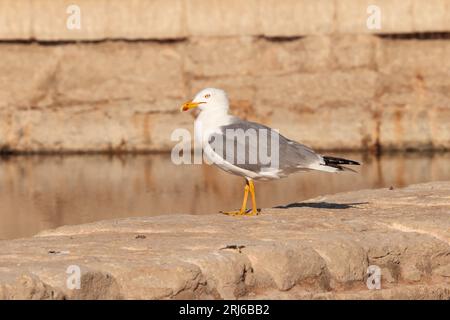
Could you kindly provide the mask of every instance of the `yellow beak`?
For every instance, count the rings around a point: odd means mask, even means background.
[[[201,104],[206,102],[194,102],[191,101],[184,103],[182,106],[180,111],[187,111],[191,109],[193,109],[199,106]]]

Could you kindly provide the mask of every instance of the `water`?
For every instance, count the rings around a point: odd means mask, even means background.
[[[224,210],[237,209],[241,204],[244,182],[242,178],[230,175],[217,168],[205,165],[191,165],[177,166],[171,163],[169,155],[124,155],[118,156],[96,155],[73,155],[69,156],[20,156],[0,158],[0,240],[31,236],[42,230],[69,224],[78,224],[107,219],[180,213],[199,214],[209,214]],[[322,195],[369,188],[398,187],[416,183],[441,180],[450,180],[450,153],[428,154],[399,154],[377,157],[360,154],[344,154],[337,154],[365,163],[359,168],[360,174],[345,173],[335,174],[317,172],[301,173],[282,180],[267,182],[256,182],[256,193],[259,208],[287,204]]]

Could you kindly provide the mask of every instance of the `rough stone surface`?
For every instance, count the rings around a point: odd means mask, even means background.
[[[7,150],[36,151],[94,151],[109,150],[113,151],[162,150],[171,150],[170,136],[172,131],[180,127],[190,127],[190,117],[180,114],[177,107],[185,98],[181,56],[177,45],[154,44],[149,46],[139,43],[127,45],[123,43],[105,43],[86,45],[43,46],[1,45],[2,54],[0,82],[0,148]]]
[[[450,94],[448,76],[450,69],[450,62],[446,59],[442,59],[443,55],[450,56],[450,41],[433,41],[426,43],[417,40],[413,40],[400,43],[394,40],[385,40],[380,43],[380,49],[376,54],[377,63],[379,74],[377,93],[374,103],[379,117],[379,142],[382,147],[388,149],[392,148],[411,149],[417,148],[428,149],[442,149],[447,148],[450,125]]]
[[[10,0],[0,0],[0,38],[10,40],[31,40],[50,41],[73,40],[134,39],[174,39],[183,38],[186,34],[186,25],[184,21],[185,12],[183,0],[174,0],[170,1],[160,0],[145,1],[139,0],[122,1],[118,0],[80,0],[75,2],[68,0],[24,0],[20,1]],[[67,21],[75,14],[71,9],[70,5],[77,5],[80,13],[80,28],[67,28]]]
[[[70,0],[0,0],[0,40],[7,40],[0,43],[0,150],[24,152],[107,151],[169,151],[174,143],[169,139],[173,128],[193,129],[190,117],[177,114],[180,104],[204,87],[221,87],[229,92],[233,109],[238,115],[273,126],[289,137],[319,149],[418,149],[450,149],[450,80],[450,40],[450,6],[447,0],[376,1],[381,11],[381,30],[369,30],[366,24],[370,0],[331,1],[327,0],[252,0],[246,1],[166,0],[78,0],[81,13],[81,29],[71,30],[66,27]]]
[[[307,1],[309,0],[289,0],[280,2],[275,0],[263,0],[261,3],[260,13],[261,27],[263,35],[270,37],[287,37],[316,34],[328,34],[332,33],[335,27],[335,3],[325,0]]]
[[[248,299],[264,298],[277,299],[450,299],[450,182],[437,182],[411,186],[404,189],[365,190],[322,197],[280,208],[264,209],[262,214],[256,217],[230,217],[217,214],[205,216],[176,215],[145,218],[132,218],[64,227],[43,232],[32,238],[0,241],[0,299],[130,299],[179,299],[183,298]],[[366,285],[367,269],[371,264],[381,268],[381,290],[369,290]],[[66,285],[68,277],[67,268],[74,265],[81,267],[81,289],[69,290]]]
[[[66,0],[0,0],[0,39],[25,40],[35,39],[47,41],[71,40],[136,39],[177,39],[193,36],[218,36],[223,37],[241,35],[279,37],[286,37],[310,35],[328,35],[336,32],[349,34],[427,32],[446,31],[450,30],[450,8],[447,0],[405,0],[399,1],[379,0],[375,3],[381,10],[381,29],[372,30],[367,27],[366,22],[369,16],[367,6],[375,4],[370,0],[352,0],[340,1],[318,0],[249,0],[245,1],[233,0],[150,0],[77,0],[81,15],[81,29],[67,29],[66,24],[70,14],[67,10],[73,1]]]
[[[0,149],[24,152],[49,151],[169,151],[175,143],[170,138],[174,128],[193,129],[192,117],[178,112],[180,104],[204,87],[221,87],[229,93],[233,112],[247,119],[264,123],[280,130],[284,135],[318,149],[450,149],[450,84],[448,76],[450,65],[447,58],[450,54],[450,43],[445,40],[398,40],[367,35],[338,35],[334,36],[311,36],[297,39],[281,40],[253,37],[196,37],[176,42],[110,42],[51,45],[2,43],[0,49]]]

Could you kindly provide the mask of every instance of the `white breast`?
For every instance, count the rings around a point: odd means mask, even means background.
[[[220,133],[220,127],[231,123],[231,116],[226,113],[222,113],[202,111],[199,115],[195,121],[194,126],[194,131],[196,142],[200,143],[203,148],[208,141],[210,136],[214,133]]]

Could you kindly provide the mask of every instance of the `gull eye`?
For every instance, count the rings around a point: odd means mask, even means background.
[[[210,98],[212,96],[209,94],[207,94],[203,97],[206,98]]]

